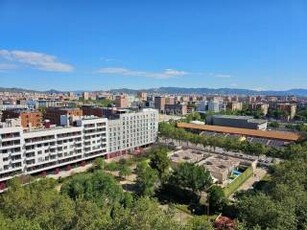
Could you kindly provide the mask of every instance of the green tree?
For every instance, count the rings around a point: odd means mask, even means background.
[[[99,157],[100,158],[96,158],[93,164],[94,169],[99,170],[104,170],[105,164],[105,162],[103,158]]]
[[[178,230],[183,229],[183,226],[175,222],[172,217],[172,213],[167,210],[163,211],[159,206],[159,205],[156,201],[152,200],[147,197],[143,197],[136,200],[130,209],[125,209],[120,207],[116,208],[113,212],[113,220],[112,225],[107,228],[111,230],[126,229],[141,229],[148,230],[153,229],[162,230],[167,229],[174,230]]]
[[[219,186],[211,186],[208,192],[208,201],[210,209],[211,212],[216,213],[220,213],[227,204],[227,200],[224,193],[222,188]]]
[[[67,197],[59,194],[54,188],[55,184],[53,180],[47,179],[43,179],[39,181],[35,181],[30,184],[22,187],[21,184],[18,180],[18,178],[14,178],[9,185],[9,188],[7,192],[1,196],[0,207],[1,212],[4,217],[13,221],[12,229],[64,229],[68,229],[71,224],[72,219],[75,214],[73,206],[73,201]]]
[[[280,126],[279,122],[275,121],[274,121],[270,123],[269,122],[269,127],[277,128],[281,127]]]
[[[122,202],[123,198],[123,191],[121,187],[117,183],[115,179],[110,175],[102,171],[95,171],[94,173],[78,174],[64,184],[61,188],[61,193],[66,194],[70,197],[75,200],[82,199],[95,202],[99,206],[107,205],[111,205]]]
[[[132,174],[132,171],[128,166],[124,165],[119,169],[119,177],[120,177],[124,179],[128,176]]]
[[[209,171],[207,170],[202,166],[194,165],[195,164],[185,162],[178,165],[174,170],[170,178],[170,182],[173,186],[177,186],[183,189],[188,189],[194,192],[194,193],[198,193],[205,190],[210,187],[212,183],[212,179]]]
[[[189,220],[186,226],[187,230],[214,230],[213,223],[212,223],[207,219],[203,216],[195,216]]]
[[[145,162],[142,162],[138,164],[136,169],[137,175],[136,181],[137,191],[139,195],[144,196],[153,196],[158,185],[158,175],[157,171],[148,166],[149,165]]]
[[[248,228],[252,228],[254,226],[259,225],[263,229],[296,229],[295,217],[293,208],[284,206],[281,203],[275,202],[268,196],[261,193],[256,194],[258,195],[247,196],[243,196],[237,204],[237,207],[239,211],[239,215],[240,219],[243,219],[246,223]]]
[[[170,159],[167,154],[167,149],[165,148],[160,148],[153,151],[150,157],[150,164],[149,162],[150,167],[156,170],[157,170],[159,177],[161,181],[165,181],[169,173],[170,165]]]
[[[71,229],[78,230],[88,229],[87,230],[101,229],[109,224],[111,220],[106,208],[102,209],[99,208],[94,202],[90,201],[83,200],[77,199],[75,202],[75,206],[76,214],[73,219]]]

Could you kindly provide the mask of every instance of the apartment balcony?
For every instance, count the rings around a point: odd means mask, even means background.
[[[0,141],[11,141],[20,140],[21,139],[20,135],[19,137],[14,137],[4,138],[0,138]]]
[[[13,144],[15,145],[10,145],[2,146],[4,145],[0,146],[0,149],[4,150],[13,149],[11,148],[21,147],[21,144],[15,144],[17,145]]]
[[[11,154],[9,155],[13,156],[22,155],[22,152],[21,151],[17,151],[15,152],[11,152]]]
[[[20,159],[11,159],[11,163],[12,165],[18,163],[22,163],[23,162],[23,158],[18,158]],[[20,167],[21,167],[21,166],[20,165]]]
[[[57,140],[60,141],[71,139],[77,138],[81,138],[83,136],[80,134],[76,135],[71,135],[73,136],[69,135],[60,137],[57,137]]]
[[[29,145],[36,143],[34,144],[38,143],[42,143],[51,142],[52,140],[56,140],[55,139],[54,135],[53,137],[44,138],[40,138],[30,139],[31,140],[27,139],[26,139],[25,143],[26,145],[31,144]]]
[[[57,155],[57,151],[53,151],[55,152],[49,152],[49,155],[52,156]]]
[[[86,127],[84,128],[85,132],[86,134],[86,132],[95,131],[96,129],[96,127],[94,126],[92,127]]]

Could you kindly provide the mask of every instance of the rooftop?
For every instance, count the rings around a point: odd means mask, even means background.
[[[214,115],[211,117],[220,118],[232,119],[241,120],[247,120],[249,122],[261,124],[267,122],[266,120],[262,119],[255,119],[251,116],[243,116],[227,115]]]
[[[187,123],[181,122],[177,124],[177,127],[182,128],[189,129],[193,129],[203,131],[208,131],[222,133],[239,134],[237,135],[247,136],[260,137],[264,138],[280,140],[287,141],[297,141],[300,137],[297,133],[287,132],[270,131],[258,130],[241,128],[237,128],[222,126],[206,125],[202,125]]]

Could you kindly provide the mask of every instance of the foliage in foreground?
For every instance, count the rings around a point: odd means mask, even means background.
[[[43,179],[33,182],[26,186],[22,186],[16,177],[10,184],[10,189],[0,196],[0,229],[13,230],[39,230],[46,229],[81,230],[85,229],[89,230],[100,229],[116,230],[125,229],[174,229],[178,230],[199,229],[205,222],[208,226],[208,221],[202,221],[190,222],[186,225],[176,222],[173,218],[174,211],[170,208],[165,209],[161,209],[158,202],[148,197],[133,198],[130,194],[128,195],[122,191],[109,175],[101,171],[97,171],[92,173],[87,173],[74,176],[64,184],[60,194],[55,188],[56,182],[50,179]],[[127,202],[121,202],[123,198]]]
[[[240,219],[246,223],[247,228],[252,228],[252,226],[257,226],[261,229],[307,229],[307,155],[303,156],[297,156],[297,158],[292,160],[286,161],[275,167],[270,181],[266,182],[267,184],[255,192],[248,192],[238,195],[238,202],[236,205]]]

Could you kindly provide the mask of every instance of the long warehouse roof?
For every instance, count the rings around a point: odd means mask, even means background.
[[[297,141],[300,137],[298,134],[291,132],[266,131],[241,128],[228,127],[224,126],[205,125],[201,125],[188,123],[180,122],[181,123],[177,123],[177,127],[181,128],[190,129],[194,129],[198,130],[215,132],[222,133],[238,134],[239,135],[258,137],[265,138],[280,140],[287,141]]]

